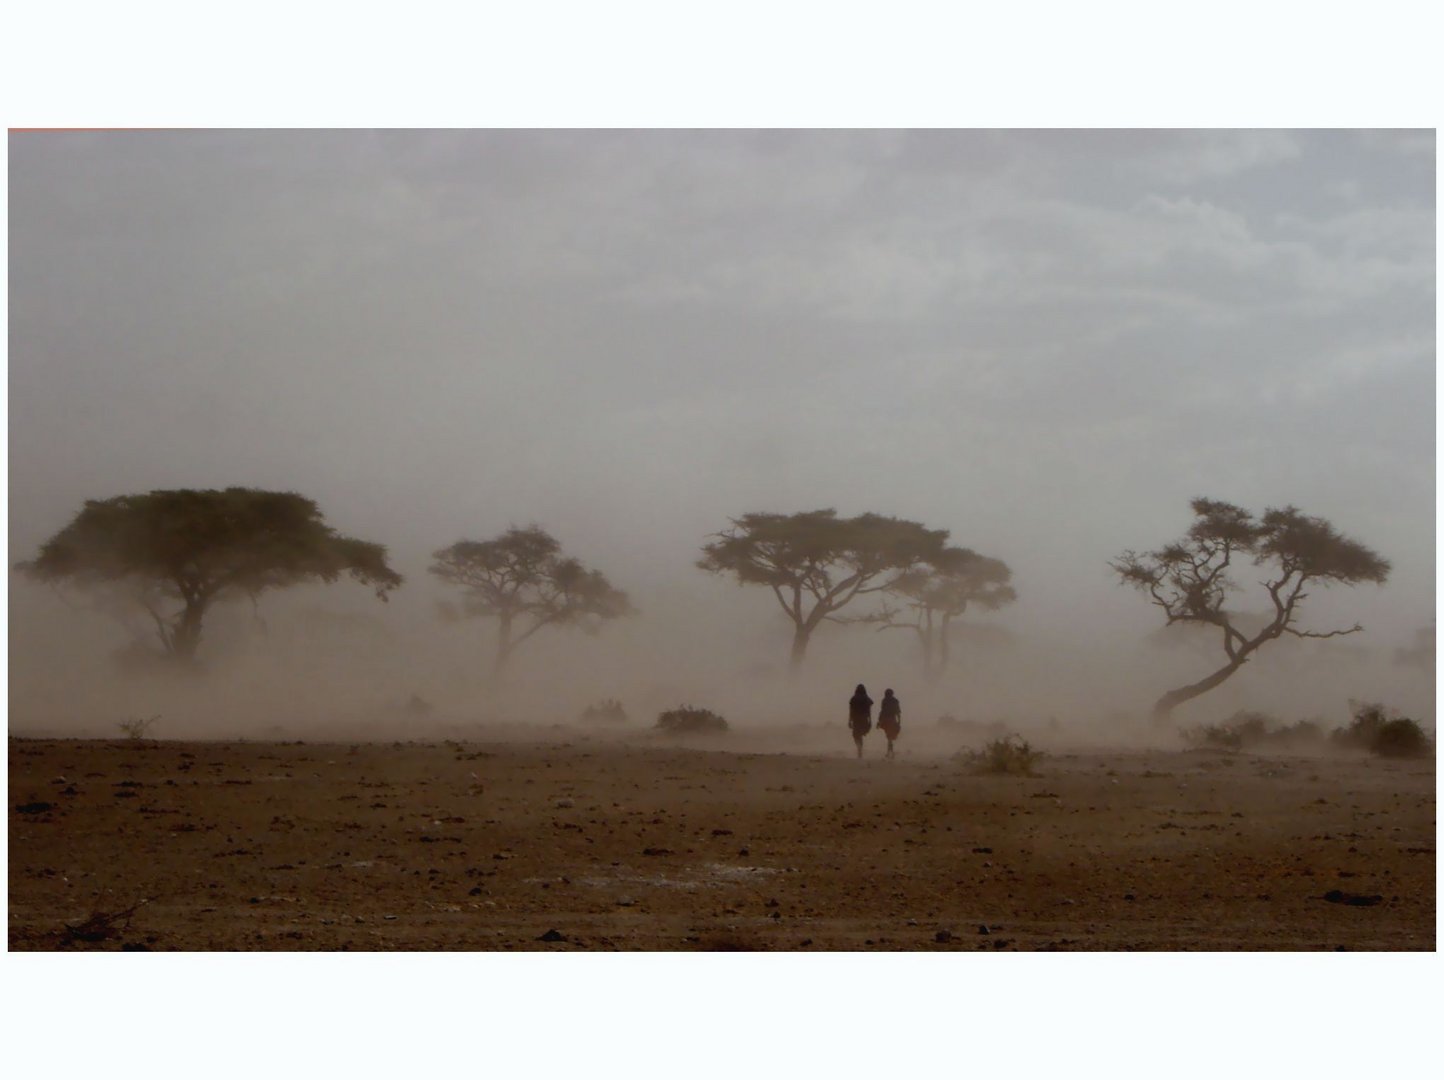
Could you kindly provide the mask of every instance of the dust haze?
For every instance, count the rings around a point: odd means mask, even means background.
[[[1033,732],[1044,745],[1160,739],[1144,719],[1154,698],[1219,666],[1215,635],[1173,627],[1107,568],[1123,549],[1152,550],[1185,533],[1194,496],[1316,513],[1393,562],[1386,585],[1315,590],[1304,624],[1366,627],[1348,638],[1274,641],[1224,685],[1179,710],[1180,724],[1215,722],[1242,708],[1344,724],[1350,698],[1381,702],[1434,726],[1434,135],[1420,132],[404,132],[235,132],[10,135],[9,564],[29,558],[89,500],[158,489],[242,485],[305,494],[341,532],[383,544],[406,582],[384,604],[355,584],[291,588],[210,611],[195,672],[121,663],[157,643],[141,615],[92,611],[83,592],[51,590],[10,574],[9,697],[11,734],[114,736],[122,719],[155,716],[157,738],[402,740],[574,729],[588,704],[617,698],[640,738],[661,710],[688,703],[724,714],[741,744],[847,752],[844,705],[855,683],[897,690],[917,750],[950,748],[941,716]],[[697,570],[701,545],[745,512],[824,509],[913,519],[1011,567],[1017,602],[955,624],[950,669],[928,682],[911,633],[826,624],[796,674],[788,670],[789,625],[769,593]],[[442,617],[457,594],[427,572],[433,550],[535,522],[628,595],[638,612],[599,629],[549,628],[524,644],[501,677],[491,670],[496,620]]]

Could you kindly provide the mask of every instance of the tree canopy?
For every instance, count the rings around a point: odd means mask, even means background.
[[[519,645],[547,626],[576,625],[591,633],[606,622],[634,612],[626,593],[612,586],[601,572],[585,568],[577,559],[563,555],[558,540],[536,525],[509,529],[497,538],[485,541],[463,540],[435,552],[429,572],[445,582],[464,590],[463,613],[470,616],[498,618],[499,630],[495,667],[501,670]]]
[[[1261,518],[1233,504],[1199,497],[1191,503],[1196,520],[1183,538],[1155,551],[1141,554],[1128,550],[1110,564],[1122,582],[1143,592],[1165,615],[1166,625],[1201,624],[1217,627],[1226,663],[1206,678],[1164,694],[1154,706],[1155,718],[1166,719],[1174,707],[1220,685],[1244,664],[1263,644],[1287,635],[1299,638],[1327,638],[1359,632],[1362,626],[1322,631],[1300,629],[1297,625],[1310,582],[1323,586],[1385,582],[1391,568],[1389,562],[1362,544],[1339,533],[1327,520],[1302,514],[1297,508],[1267,509]],[[1243,560],[1265,569],[1264,592],[1269,613],[1263,626],[1250,632],[1241,627],[1236,613],[1227,608],[1228,595],[1241,589],[1233,575]]]
[[[916,522],[869,513],[839,519],[833,509],[788,514],[752,512],[731,520],[733,526],[705,545],[698,567],[708,572],[735,577],[740,585],[762,585],[769,588],[794,627],[790,661],[795,670],[802,663],[812,634],[824,620],[837,620],[836,613],[859,597],[891,590],[901,578],[931,558],[940,558],[949,532],[930,529]]]
[[[86,502],[71,523],[44,543],[35,559],[17,565],[18,570],[35,580],[99,590],[119,583],[151,617],[166,655],[183,660],[193,659],[199,644],[204,616],[213,602],[310,582],[333,583],[343,574],[373,587],[380,600],[403,581],[387,564],[384,546],[341,535],[326,524],[315,502],[297,494],[234,487],[223,490],[165,490]]]
[[[889,607],[867,621],[881,621],[883,629],[909,629],[915,632],[921,649],[925,678],[938,678],[950,663],[950,633],[952,621],[973,608],[994,611],[1016,600],[1018,594],[1010,584],[1012,572],[1005,562],[962,547],[946,547],[917,568],[901,575],[892,586],[891,593],[902,600],[905,612]]]

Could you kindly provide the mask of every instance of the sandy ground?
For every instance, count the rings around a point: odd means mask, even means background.
[[[841,730],[785,740],[730,737],[707,743],[670,743],[650,734],[571,731],[435,743],[309,743],[11,740],[9,764],[9,948],[14,949],[287,950],[1431,950],[1435,948],[1435,764],[1345,756],[1269,756],[1211,751],[1054,751],[1031,777],[974,775],[940,741],[904,737],[904,755],[885,763],[877,734],[859,763]]]

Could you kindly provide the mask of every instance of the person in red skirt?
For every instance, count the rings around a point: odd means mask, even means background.
[[[901,711],[899,699],[895,696],[893,690],[889,688],[885,692],[879,711],[878,727],[882,730],[887,739],[886,758],[894,758],[894,743],[900,733],[901,721]]]

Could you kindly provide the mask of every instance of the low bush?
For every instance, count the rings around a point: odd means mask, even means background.
[[[628,718],[624,708],[617,699],[605,698],[589,706],[579,715],[582,723],[625,724]]]
[[[1197,746],[1236,749],[1258,746],[1293,747],[1316,743],[1323,738],[1323,729],[1317,721],[1303,720],[1290,724],[1285,724],[1265,713],[1241,709],[1220,724],[1203,725],[1181,732],[1185,741]]]
[[[1027,740],[1017,735],[1008,735],[990,741],[980,750],[963,751],[961,757],[979,773],[1031,776],[1035,764],[1044,756],[1043,752],[1033,749]]]
[[[1350,700],[1351,720],[1346,727],[1333,731],[1332,738],[1335,743],[1342,746],[1359,749],[1370,749],[1378,736],[1379,731],[1390,718],[1382,704],[1361,702]]]
[[[117,726],[129,739],[140,740],[144,738],[149,728],[160,719],[159,714],[148,717],[133,717],[120,721]]]
[[[689,706],[681,706],[659,714],[656,727],[665,732],[675,734],[716,733],[728,731],[728,723],[723,717],[708,709]]]
[[[1396,718],[1388,721],[1380,727],[1371,749],[1373,753],[1387,757],[1419,757],[1427,755],[1430,750],[1430,741],[1427,735],[1416,721],[1408,718]]]
[[[1338,745],[1355,749],[1362,749],[1385,757],[1416,757],[1428,755],[1432,750],[1432,743],[1428,735],[1416,721],[1399,715],[1378,703],[1351,701],[1351,723],[1333,733],[1333,740]]]

